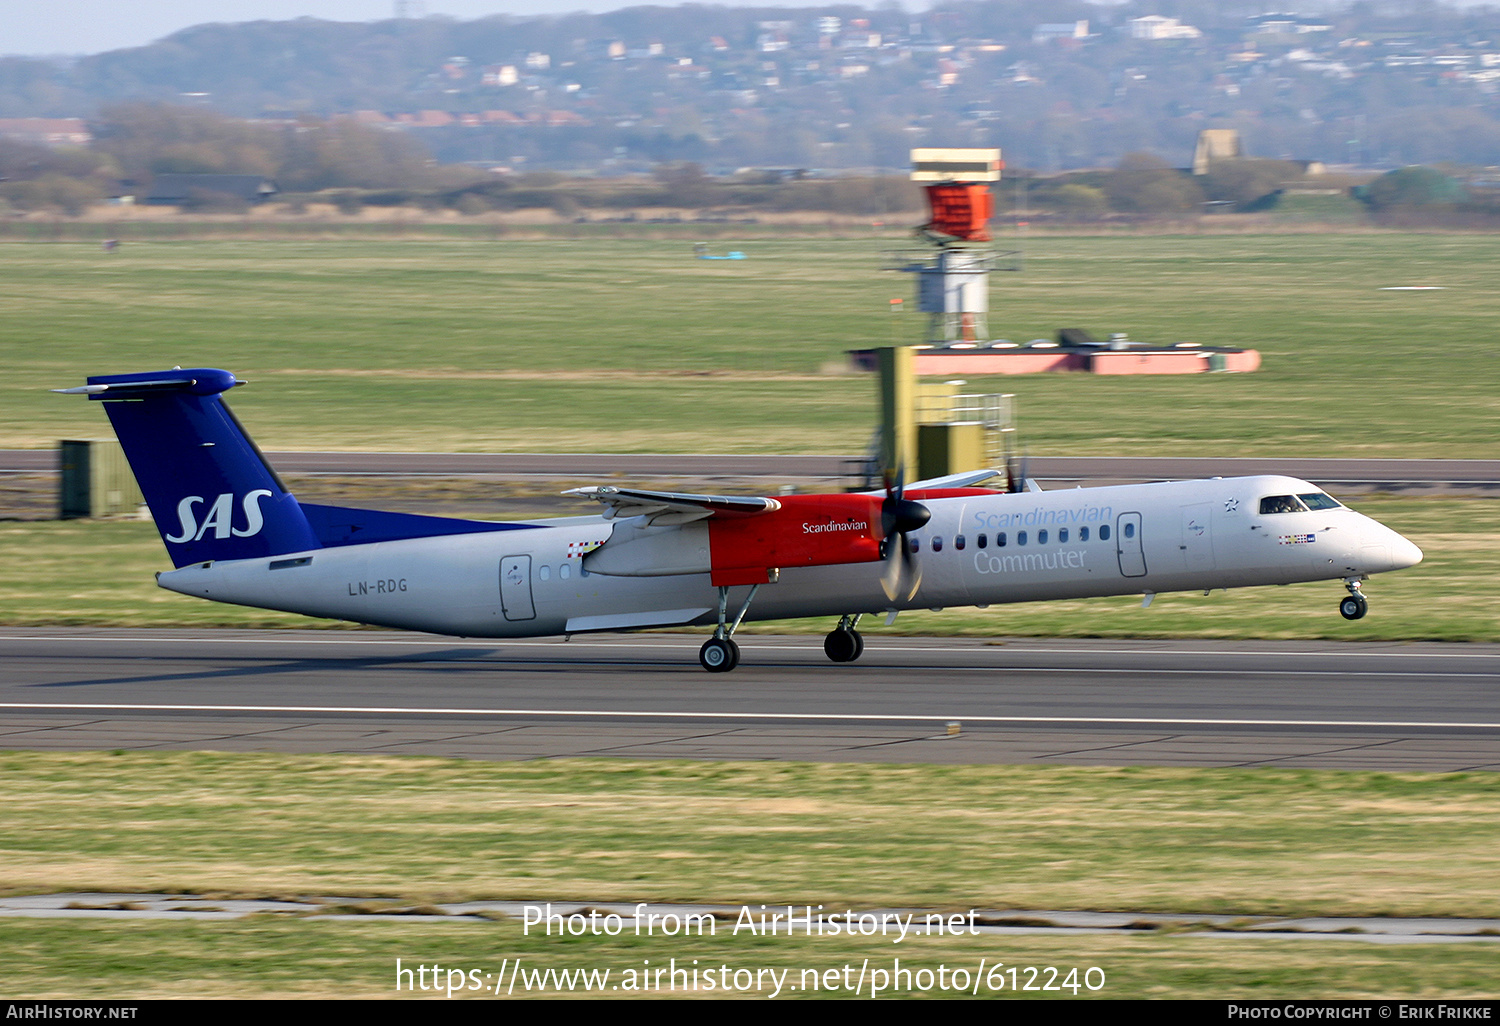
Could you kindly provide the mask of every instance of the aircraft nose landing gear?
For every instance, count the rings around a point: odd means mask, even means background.
[[[846,615],[842,616],[837,627],[825,637],[824,650],[829,659],[834,662],[853,662],[859,658],[864,648],[863,638],[855,628],[862,614]]]
[[[1350,594],[1341,600],[1339,606],[1339,612],[1347,620],[1357,620],[1362,618],[1366,615],[1368,608],[1367,600],[1361,591],[1361,581],[1356,578],[1345,579],[1345,585]]]
[[[732,635],[742,621],[760,586],[752,586],[732,624],[727,622],[728,604],[728,586],[718,586],[718,622],[714,635],[701,647],[699,656],[702,667],[709,672],[727,672],[736,668],[740,660],[740,650]]]

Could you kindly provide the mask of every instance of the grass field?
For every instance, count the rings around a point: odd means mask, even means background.
[[[570,760],[504,764],[422,758],[195,753],[9,753],[0,755],[0,878],[10,892],[68,890],[173,891],[222,896],[375,895],[411,902],[456,899],[695,901],[729,906],[796,903],[838,908],[1076,908],[1162,914],[1500,916],[1495,889],[1500,777],[1296,771],[710,763]],[[889,939],[527,937],[512,923],[343,922],[262,917],[225,923],[0,921],[0,945],[29,996],[379,996],[394,989],[394,959],[498,970],[501,958],[525,957],[534,968],[639,968],[644,960],[819,969],[902,958],[907,967],[988,963],[1101,966],[1111,982],[1099,996],[1250,997],[1494,994],[1492,945],[1382,946],[1173,936],[913,938],[898,947]]]
[[[0,830],[0,879],[8,892],[134,891],[375,896],[420,901],[485,899],[848,904],[869,907],[1082,909],[1270,915],[1500,916],[1500,894],[1491,884],[1499,868],[1500,775],[1044,766],[926,766],[618,760],[476,761],[434,758],[193,752],[0,753],[0,795],[7,812]]]
[[[872,380],[829,372],[847,349],[921,339],[921,317],[888,313],[890,297],[911,297],[910,277],[879,270],[879,250],[906,244],[894,235],[886,240],[756,240],[744,262],[695,262],[686,240],[490,240],[423,237],[335,241],[131,242],[111,255],[86,242],[0,244],[0,447],[31,447],[108,433],[97,407],[46,393],[93,372],[198,365],[227,366],[254,382],[234,403],[262,446],[295,449],[862,452],[876,418]],[[1500,425],[1500,364],[1494,353],[1500,300],[1490,281],[1500,257],[1500,236],[1353,232],[1349,234],[1031,238],[1023,272],[993,276],[991,334],[1025,340],[1072,326],[1163,342],[1185,340],[1259,348],[1266,360],[1258,374],[1114,379],[1072,374],[972,380],[972,389],[1016,391],[1024,440],[1034,454],[1267,455],[1489,457]],[[1441,285],[1443,292],[1382,292],[1388,285]]]

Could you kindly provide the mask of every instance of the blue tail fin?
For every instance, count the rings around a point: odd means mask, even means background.
[[[244,559],[320,548],[320,544],[307,518],[222,399],[220,394],[241,383],[228,371],[209,369],[178,370],[90,377],[84,387],[58,390],[102,401],[175,566],[215,560]]]

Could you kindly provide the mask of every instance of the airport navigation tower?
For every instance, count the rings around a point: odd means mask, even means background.
[[[936,343],[968,342],[988,338],[988,278],[998,255],[991,249],[988,222],[994,211],[990,184],[1001,180],[1001,150],[976,148],[950,149],[919,148],[911,150],[911,180],[923,184],[928,200],[931,218],[916,231],[930,248],[893,254],[889,268],[917,275],[917,309],[929,315],[928,341]]]
[[[992,183],[999,182],[1003,165],[999,149],[918,149],[911,150],[911,180],[924,185],[931,217],[915,231],[926,246],[888,254],[886,268],[916,274],[918,310],[929,315],[927,341],[948,348],[976,348],[988,337],[988,277],[997,264],[987,225],[993,213]],[[917,347],[898,345],[875,350],[882,405],[882,426],[872,444],[870,463],[888,475],[916,466],[919,478],[932,478],[974,469],[1008,467],[1012,481],[1018,480],[1013,457],[1013,424],[1010,395],[961,394],[962,381],[923,383],[916,380],[915,355]]]

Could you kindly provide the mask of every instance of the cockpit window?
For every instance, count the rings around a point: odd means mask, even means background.
[[[1285,513],[1305,511],[1305,508],[1296,496],[1289,495],[1263,497],[1260,501],[1259,512],[1265,514]]]
[[[1298,498],[1311,510],[1320,510],[1340,508],[1341,504],[1326,493],[1314,492],[1315,493],[1299,494]]]

